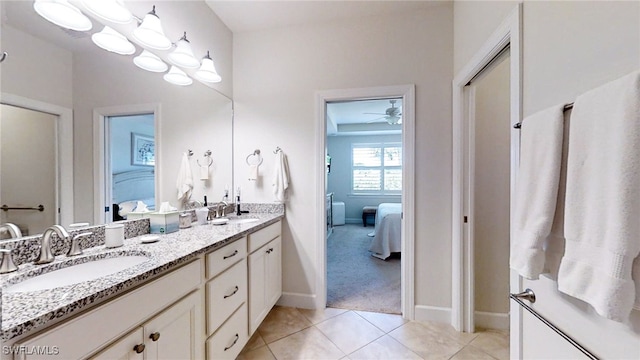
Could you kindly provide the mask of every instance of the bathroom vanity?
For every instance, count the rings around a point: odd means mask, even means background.
[[[239,353],[281,295],[281,220],[284,214],[252,214],[253,220],[231,219],[227,225],[202,225],[159,236],[159,242],[141,243],[141,237],[126,239],[123,248],[106,249],[103,245],[88,249],[80,257],[141,255],[149,257],[148,261],[111,275],[93,280],[46,290],[22,292],[6,292],[12,284],[34,270],[28,264],[16,274],[2,276],[3,297],[2,324],[3,349],[1,359],[78,359],[83,358],[106,359],[234,359]],[[68,261],[65,257],[56,257],[56,263]]]

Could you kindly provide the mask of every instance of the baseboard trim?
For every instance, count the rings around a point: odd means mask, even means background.
[[[307,309],[316,309],[316,295],[305,294],[297,293],[283,292],[279,300],[277,301],[277,305]]]
[[[509,313],[495,313],[489,312],[475,311],[474,316],[474,321],[477,328],[493,329],[504,330],[509,330]]]
[[[348,224],[362,224],[362,218],[345,218],[345,223]]]
[[[421,305],[415,305],[415,320],[420,321],[432,321],[434,322],[451,324],[451,308],[440,307]]]

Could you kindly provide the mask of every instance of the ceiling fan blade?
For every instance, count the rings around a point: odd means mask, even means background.
[[[373,113],[365,112],[361,114],[365,114],[380,115],[388,115],[385,113]]]
[[[367,121],[366,123],[384,122],[388,122],[386,120],[382,121],[377,121],[379,120],[387,118],[384,116],[382,117],[381,117]]]

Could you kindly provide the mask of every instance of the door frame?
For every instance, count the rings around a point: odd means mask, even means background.
[[[74,222],[74,177],[73,154],[73,113],[72,109],[36,100],[8,93],[2,92],[0,103],[51,114],[58,117],[56,128],[57,139],[56,140],[56,187],[57,191],[56,198],[56,203],[58,207],[56,214],[57,223],[65,226]]]
[[[510,123],[519,123],[522,115],[522,4],[518,3],[512,11],[456,76],[453,81],[453,181],[452,204],[452,309],[451,324],[456,330],[469,332],[473,330],[474,305],[473,300],[473,240],[469,224],[464,222],[464,216],[473,219],[473,195],[472,191],[473,177],[473,152],[470,147],[473,142],[473,116],[470,116],[470,92],[464,88],[479,74],[508,46],[510,47]],[[510,307],[511,351],[511,358],[519,358],[520,350],[520,335],[521,312],[518,306],[512,303]],[[515,170],[518,165],[519,131],[514,128],[511,132],[511,168],[510,185],[511,197],[510,208],[513,209],[513,192],[515,188]],[[510,276],[510,290],[519,289],[521,279],[511,271]]]
[[[325,199],[326,187],[326,160],[324,155],[326,146],[326,103],[333,101],[346,101],[367,99],[396,98],[403,98],[403,120],[402,141],[403,151],[402,206],[403,220],[401,226],[401,250],[403,254],[411,254],[411,256],[403,256],[401,263],[401,309],[403,317],[410,320],[414,319],[415,309],[414,286],[415,268],[414,257],[415,239],[414,235],[415,209],[415,113],[415,84],[406,85],[330,90],[316,92],[316,147],[315,168],[317,183],[316,191],[315,238],[317,261],[315,308],[326,308],[327,290],[326,223],[326,203]]]
[[[104,207],[108,206],[111,210],[111,204],[106,203],[107,195],[111,193],[111,178],[107,175],[111,173],[109,157],[110,151],[108,138],[109,134],[106,121],[107,117],[120,116],[137,115],[153,113],[154,117],[154,136],[156,140],[160,138],[161,130],[160,125],[161,103],[150,103],[146,104],[125,105],[97,108],[93,109],[93,121],[94,167],[93,171],[94,185],[94,220],[96,224],[108,223],[112,221],[111,211],[106,212]],[[155,203],[158,204],[159,194],[159,190],[162,182],[160,174],[160,162],[156,161],[155,166]],[[161,148],[155,145],[155,158],[159,160],[161,153]]]

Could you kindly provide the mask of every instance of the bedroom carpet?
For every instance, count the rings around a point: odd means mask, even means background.
[[[372,227],[365,227],[354,224],[348,224],[334,227],[332,235],[327,239],[327,306],[329,307],[395,314],[401,314],[401,288],[400,257],[395,254],[385,261],[372,257],[368,249],[373,238],[366,235],[372,231]]]

